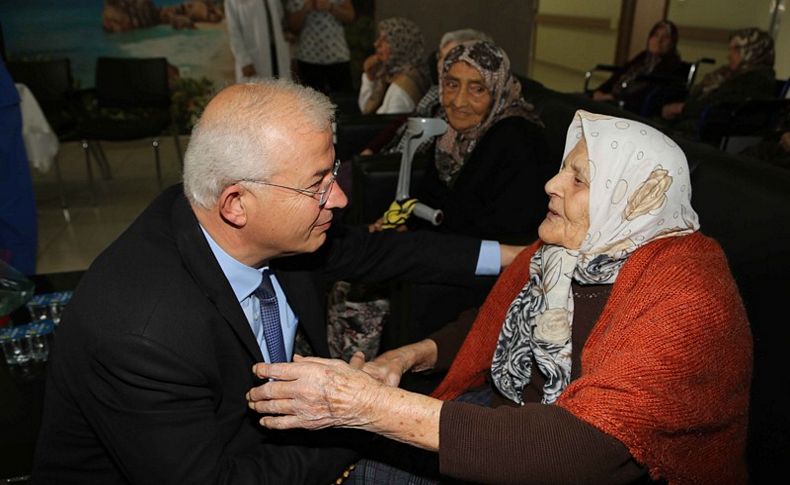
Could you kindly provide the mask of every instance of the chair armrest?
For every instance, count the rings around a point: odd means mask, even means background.
[[[381,216],[395,198],[400,168],[401,158],[400,152],[390,154],[379,154],[368,156],[355,156],[352,160],[352,181],[351,200],[345,221],[350,223],[367,224],[374,222]],[[424,173],[424,169],[430,158],[430,154],[417,154],[412,163],[412,174],[411,187],[416,187]]]
[[[335,131],[336,137],[336,157],[342,160],[350,160],[362,150],[380,131],[384,129],[397,119],[409,115],[403,114],[390,115],[368,114],[357,114],[353,115],[342,115],[337,118]]]
[[[585,72],[585,76],[583,88],[584,93],[590,94],[593,90],[589,88],[589,84],[592,77],[596,72],[619,72],[623,70],[623,66],[614,65],[602,64],[598,64],[591,69]]]

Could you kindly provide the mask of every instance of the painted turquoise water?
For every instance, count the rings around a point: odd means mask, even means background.
[[[0,18],[8,56],[14,58],[53,58],[70,57],[75,77],[83,88],[94,86],[93,75],[96,58],[100,56],[139,57],[167,57],[168,61],[180,69],[182,76],[199,77],[217,71],[208,63],[217,58],[222,49],[228,49],[225,28],[212,28],[178,31],[164,25],[123,33],[105,33],[101,25],[101,12],[105,0],[0,0]],[[161,6],[182,3],[183,0],[155,0],[154,4]]]

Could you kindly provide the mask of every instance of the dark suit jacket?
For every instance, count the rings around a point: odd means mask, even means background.
[[[92,264],[80,283],[58,329],[49,368],[44,415],[35,458],[34,481],[38,483],[330,483],[355,457],[355,452],[344,446],[336,432],[273,432],[258,425],[259,416],[248,409],[244,394],[258,383],[251,371],[253,364],[263,360],[252,331],[179,186],[168,189]],[[402,276],[425,280],[469,277],[474,271],[480,241],[423,234],[382,233],[372,236],[361,230],[337,231],[317,254],[278,259],[271,264],[300,322],[300,329],[318,355],[327,356],[323,282],[338,277],[350,279]]]

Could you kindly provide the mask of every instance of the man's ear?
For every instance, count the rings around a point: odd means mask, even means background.
[[[217,206],[221,217],[224,221],[235,227],[240,228],[245,226],[248,220],[248,216],[245,204],[247,200],[243,195],[248,194],[248,190],[244,187],[238,184],[234,184],[224,188],[219,197]]]

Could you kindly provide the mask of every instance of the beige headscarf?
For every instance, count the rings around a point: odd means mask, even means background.
[[[542,403],[554,403],[571,379],[571,328],[574,306],[572,280],[582,284],[612,284],[627,258],[638,248],[656,239],[686,235],[699,229],[698,217],[690,205],[691,189],[688,165],[684,153],[672,140],[654,128],[635,121],[594,114],[578,110],[568,130],[564,159],[582,137],[587,142],[590,174],[589,204],[590,226],[580,249],[574,250],[555,245],[543,245],[531,259],[530,279],[508,309],[493,359],[491,371],[495,385],[506,398],[522,404],[523,389],[530,381],[533,356],[546,380]]]

